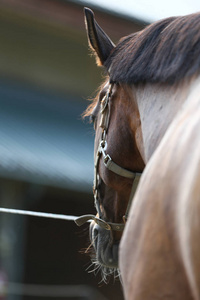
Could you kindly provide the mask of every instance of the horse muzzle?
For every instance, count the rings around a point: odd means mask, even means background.
[[[102,265],[109,268],[117,268],[118,266],[118,259],[119,243],[113,243],[112,231],[106,230],[104,229],[94,222],[93,221],[90,225],[90,239],[96,254],[96,260]]]

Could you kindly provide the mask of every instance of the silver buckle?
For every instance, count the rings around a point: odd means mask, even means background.
[[[111,158],[108,154],[106,155],[105,155],[103,159],[104,160],[104,164],[107,168],[109,164],[112,160]]]
[[[107,142],[103,140],[100,142],[100,150],[103,155],[104,158],[106,155],[105,151],[107,148]]]

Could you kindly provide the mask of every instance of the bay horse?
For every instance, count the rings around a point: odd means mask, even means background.
[[[90,237],[96,253],[96,264],[100,265],[107,275],[118,267],[118,251],[119,253],[119,264],[123,285],[125,298],[129,300],[170,299],[200,299],[200,183],[200,76],[200,13],[179,17],[172,17],[153,23],[141,31],[122,38],[116,46],[97,23],[91,10],[86,7],[85,16],[89,45],[95,53],[98,64],[104,67],[108,76],[97,98],[87,110],[85,115],[90,115],[95,127],[95,168],[94,193],[97,216],[87,215],[76,221],[80,225],[89,219],[93,219],[90,228]],[[143,172],[136,191],[139,175]]]

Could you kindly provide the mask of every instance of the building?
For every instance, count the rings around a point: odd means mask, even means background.
[[[47,0],[0,0],[0,191],[0,206],[20,209],[77,215],[94,212],[92,192],[93,170],[93,128],[81,119],[81,115],[89,102],[85,100],[91,97],[101,82],[102,69],[97,69],[93,58],[89,57],[83,17],[83,2],[77,1]],[[0,214],[0,275],[0,282],[7,283],[5,295],[0,283],[0,299],[18,300],[25,299],[44,299],[39,293],[66,293],[66,299],[114,299],[122,299],[120,284],[104,286],[98,289],[100,280],[85,270],[89,265],[89,257],[80,254],[80,250],[89,246],[88,229],[78,229],[73,222],[59,221],[4,214]],[[137,20],[132,20],[95,8],[95,14],[98,21],[114,41],[125,35],[142,28],[145,24]],[[54,299],[58,299],[58,294],[55,295]]]

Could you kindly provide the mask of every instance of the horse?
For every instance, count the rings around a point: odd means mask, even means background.
[[[107,77],[97,97],[87,110],[86,115],[90,116],[95,128],[95,159],[94,194],[97,216],[89,215],[83,216],[77,220],[78,226],[90,219],[93,220],[90,226],[90,237],[96,253],[95,264],[100,265],[106,275],[119,268],[126,300],[170,299],[200,299],[200,273],[199,212],[200,188],[198,182],[200,171],[200,106],[200,13],[184,16],[167,18],[153,23],[142,30],[123,38],[115,45],[95,20],[93,12],[85,7],[85,16],[89,45],[95,54],[98,65],[104,67]]]

